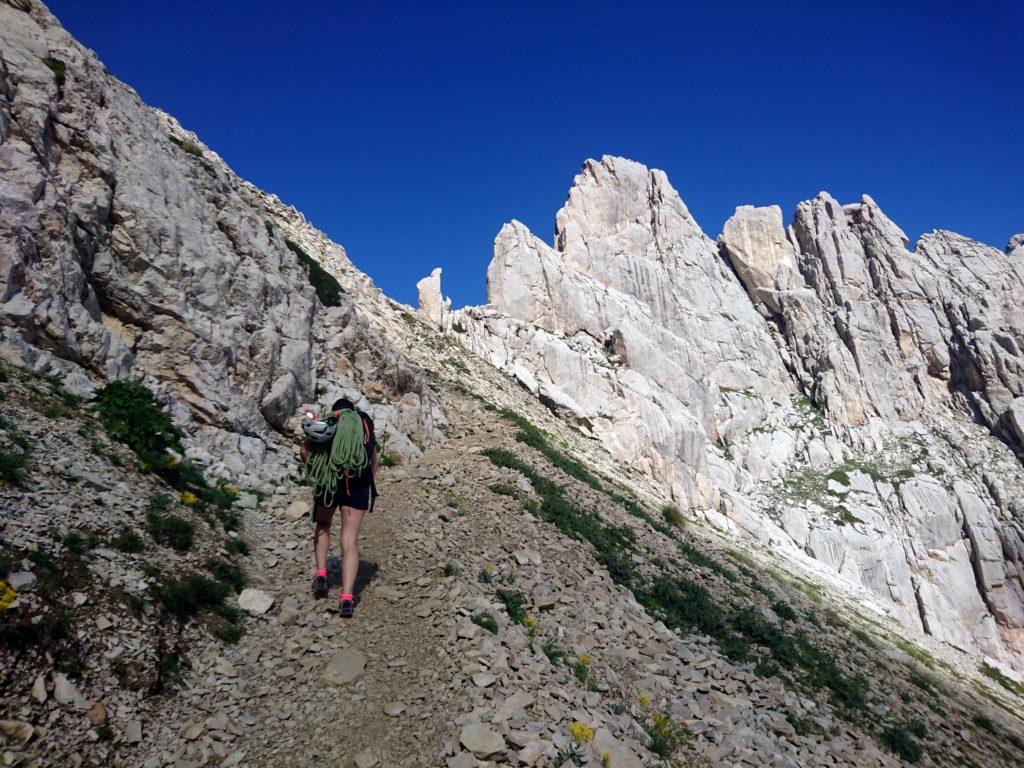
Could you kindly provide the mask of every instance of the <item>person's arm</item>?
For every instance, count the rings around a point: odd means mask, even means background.
[[[308,460],[308,451],[307,440],[303,440],[303,441],[300,445],[300,460],[303,464]]]
[[[375,478],[378,471],[378,453],[376,445],[374,445],[371,454],[371,459],[370,463],[371,473],[374,478]]]

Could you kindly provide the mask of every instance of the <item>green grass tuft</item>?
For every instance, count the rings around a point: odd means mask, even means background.
[[[496,619],[489,614],[483,612],[474,614],[470,618],[471,622],[487,630],[493,634],[497,634],[498,630],[498,625]]]

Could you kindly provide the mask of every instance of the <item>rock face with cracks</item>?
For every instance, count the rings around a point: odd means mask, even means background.
[[[663,173],[618,157],[586,162],[556,218],[554,245],[549,247],[516,221],[501,228],[487,274],[488,305],[447,313],[444,324],[464,329],[454,338],[515,378],[551,409],[600,441],[612,454],[671,488],[673,496],[708,519],[815,563],[872,593],[881,609],[911,626],[961,646],[971,646],[1012,667],[1024,670],[1024,591],[1021,587],[1024,519],[1020,457],[1022,287],[1020,237],[1004,253],[949,232],[930,233],[911,252],[905,235],[869,197],[845,207],[825,193],[801,204],[788,228],[778,207],[739,207],[715,244],[704,235]]]
[[[87,394],[97,382],[129,377],[151,386],[189,434],[190,455],[215,475],[253,476],[252,467],[284,477],[279,433],[289,433],[298,404],[344,394],[365,403],[390,398],[374,415],[393,452],[413,458],[420,443],[436,434],[437,412],[419,369],[409,364],[374,323],[386,299],[349,262],[343,250],[307,224],[299,213],[235,176],[219,157],[168,115],[144,105],[135,92],[109,75],[92,53],[79,46],[38,3],[27,12],[0,3],[0,94],[0,310],[6,354],[61,375],[73,390]],[[331,272],[342,288],[337,306],[324,306],[310,284],[308,260],[314,257]],[[46,60],[60,62],[63,74],[58,79]]]

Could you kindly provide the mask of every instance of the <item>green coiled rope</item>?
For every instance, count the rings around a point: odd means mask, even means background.
[[[325,504],[330,502],[336,491],[340,476],[344,474],[358,478],[369,462],[364,441],[363,422],[359,414],[355,410],[347,409],[339,413],[335,434],[329,450],[309,450],[305,465],[306,476],[319,492],[318,496]]]

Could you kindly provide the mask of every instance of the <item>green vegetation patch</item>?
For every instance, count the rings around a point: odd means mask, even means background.
[[[172,143],[187,153],[196,157],[202,157],[204,153],[201,147],[195,142],[191,140],[184,140],[172,135],[168,137]]]
[[[498,625],[496,620],[492,615],[483,612],[474,614],[470,617],[470,621],[494,634],[498,633]]]
[[[342,290],[340,285],[336,278],[328,272],[300,246],[289,238],[285,237],[285,245],[296,256],[299,263],[305,270],[308,278],[322,304],[327,307],[340,307]]]
[[[138,383],[128,380],[113,381],[97,391],[96,402],[98,418],[110,437],[126,444],[134,451],[145,469],[160,469],[168,467],[174,461],[168,452],[184,453],[180,440],[185,435],[171,420],[167,414],[157,407],[153,393]]]
[[[158,544],[171,547],[179,551],[185,551],[191,548],[194,541],[195,527],[193,523],[177,515],[161,513],[153,509],[147,510],[146,529]]]
[[[593,512],[580,509],[567,500],[561,487],[506,450],[488,449],[482,452],[496,465],[516,470],[527,477],[542,502],[535,513],[542,519],[553,524],[568,536],[589,542],[594,548],[597,561],[602,564],[617,583],[631,590],[642,605],[671,628],[695,629],[714,638],[725,655],[736,661],[749,660],[754,646],[763,648],[775,663],[791,671],[811,687],[828,689],[835,705],[850,710],[863,709],[870,686],[864,675],[847,675],[836,664],[830,651],[818,647],[801,632],[789,632],[751,608],[738,609],[715,598],[703,587],[685,578],[659,575],[649,581],[638,574],[632,563],[633,533],[629,529],[608,524]],[[728,570],[686,542],[680,542],[689,549],[688,555],[706,563],[721,575]]]
[[[527,602],[526,598],[521,592],[499,588],[496,591],[496,595],[499,601],[503,604],[510,619],[516,623],[522,623],[526,617],[526,612],[524,608]]]
[[[179,491],[179,497],[185,505],[194,507],[204,515],[210,507],[227,530],[234,530],[240,524],[237,517],[230,508],[239,497],[238,491],[227,484],[226,480],[220,479],[212,486],[207,483],[199,469],[187,461],[180,460],[174,456],[185,452],[180,441],[185,435],[157,405],[154,394],[147,388],[133,381],[119,380],[108,384],[96,392],[96,407],[98,418],[111,439],[124,443],[134,451],[142,468],[158,475],[172,487]]]
[[[1004,675],[1001,671],[987,663],[983,663],[980,669],[981,673],[1001,686],[1008,691],[1020,697],[1024,698],[1024,685],[1018,683]]]
[[[166,610],[182,622],[202,611],[221,607],[229,592],[228,586],[198,574],[191,574],[179,580],[168,581],[160,585],[158,593],[161,601]]]
[[[908,762],[915,763],[919,761],[923,755],[923,750],[919,743],[914,739],[912,726],[898,724],[886,728],[879,737],[879,741],[894,753]],[[924,737],[923,726],[915,730],[919,736]],[[916,725],[920,725],[918,720]]]
[[[64,86],[66,81],[66,63],[59,59],[52,57],[46,57],[41,60],[53,72],[55,81],[58,86]]]
[[[516,470],[526,476],[542,501],[536,511],[538,517],[555,525],[560,531],[573,538],[587,541],[594,546],[596,559],[605,567],[616,581],[630,583],[633,577],[633,568],[630,548],[634,538],[633,532],[627,528],[606,523],[594,512],[579,509],[565,499],[561,486],[539,473],[509,452],[502,449],[487,449],[481,453],[488,457],[495,465]]]

